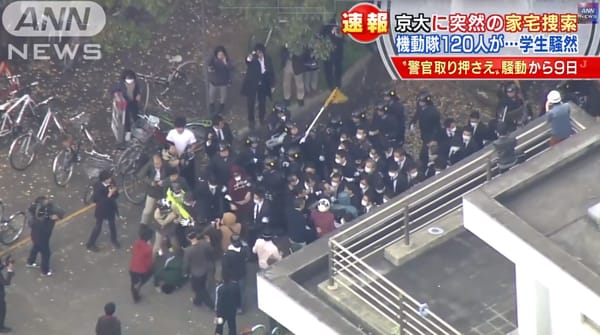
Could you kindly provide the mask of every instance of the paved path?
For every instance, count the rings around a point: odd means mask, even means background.
[[[86,250],[84,244],[93,226],[92,206],[84,207],[80,196],[86,182],[85,178],[77,176],[66,189],[56,188],[52,182],[50,168],[50,157],[42,157],[26,172],[16,172],[7,165],[5,150],[0,152],[0,191],[8,212],[25,209],[35,196],[43,194],[53,195],[56,203],[72,214],[57,225],[52,238],[51,245],[53,252],[51,263],[54,273],[53,277],[42,277],[37,269],[28,269],[24,267],[29,245],[26,238],[11,247],[0,250],[1,255],[12,253],[16,260],[16,275],[11,286],[7,290],[8,315],[6,324],[14,329],[13,334],[18,335],[44,334],[51,335],[87,335],[93,332],[96,319],[101,313],[103,305],[110,300],[117,304],[117,313],[123,322],[124,333],[130,335],[169,334],[176,335],[209,334],[213,332],[213,315],[205,308],[194,307],[189,300],[191,290],[188,285],[171,295],[158,294],[150,284],[143,288],[144,301],[134,306],[129,291],[128,265],[130,256],[129,249],[136,235],[141,208],[127,203],[123,195],[120,204],[121,215],[130,219],[118,223],[119,235],[123,249],[114,251],[109,242],[108,234],[105,230],[99,240],[100,253],[91,253]],[[256,308],[255,278],[250,275],[248,311],[238,319],[241,325],[265,321],[265,317]]]

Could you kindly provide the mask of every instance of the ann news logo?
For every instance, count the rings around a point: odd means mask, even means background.
[[[350,10],[346,11],[341,14],[341,32],[349,36],[358,43],[367,44],[377,40],[382,35],[389,34],[389,12],[380,10],[378,7],[370,3],[359,3],[351,8]]]
[[[577,9],[578,19],[579,24],[598,24],[599,8],[599,4],[594,2],[584,2],[582,3],[578,3]]]
[[[102,7],[93,1],[16,1],[9,4],[2,13],[2,23],[6,31],[10,34],[17,37],[47,38],[49,43],[26,43],[21,46],[17,46],[9,43],[7,59],[11,60],[17,57],[24,60],[51,60],[50,53],[54,53],[59,60],[72,60],[80,53],[85,60],[101,60],[101,46],[97,44],[68,43],[64,44],[50,42],[57,39],[72,38],[76,40],[81,37],[89,37],[94,36],[101,32],[106,23],[106,16]]]

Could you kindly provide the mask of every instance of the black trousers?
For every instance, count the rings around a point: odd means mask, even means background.
[[[258,100],[258,118],[260,123],[263,124],[265,120],[266,110],[266,100],[269,93],[269,88],[263,87],[259,85],[255,93],[248,93],[246,99],[247,105],[247,109],[249,125],[253,127],[255,124],[255,105]]]
[[[131,281],[130,287],[132,295],[134,299],[134,300],[138,300],[140,296],[139,292],[142,286],[152,277],[153,273],[152,271],[151,271],[147,273],[141,273],[131,272],[130,270],[130,283]]]
[[[221,317],[224,320],[222,324],[218,324],[216,325],[215,334],[219,335],[223,335],[223,329],[226,322],[228,326],[228,334],[231,335],[238,335],[237,333],[236,316],[235,311],[232,315],[230,312],[230,315],[224,316],[217,315],[217,317]]]
[[[50,249],[49,240],[44,240],[40,241],[34,241],[28,258],[27,263],[31,265],[35,263],[37,258],[38,253],[41,254],[41,270],[44,274],[50,271],[49,261],[51,252]]]
[[[208,274],[198,277],[191,276],[191,286],[194,293],[193,304],[197,306],[201,306],[203,304],[212,309],[214,308],[214,304],[208,292],[207,287],[207,278]]]
[[[136,122],[139,116],[139,110],[138,103],[135,101],[129,101],[128,100],[127,105],[125,112],[126,113],[125,118],[125,126],[124,124],[125,131],[130,132],[133,124]]]
[[[195,159],[195,158],[190,161],[184,166],[181,167],[181,171],[180,173],[182,177],[183,177],[190,187],[192,189],[194,189],[196,182]]]
[[[6,305],[5,296],[1,296],[0,299],[0,327],[5,327],[6,309]]]
[[[96,222],[88,241],[86,245],[88,246],[94,246],[100,234],[102,229],[102,225],[104,221],[107,221],[109,226],[111,241],[113,243],[117,242],[117,233],[116,229],[115,216],[108,218],[96,218]]]
[[[324,62],[324,72],[327,84],[330,89],[334,89],[336,87],[341,87],[342,75],[343,72],[342,67],[342,63],[343,63],[341,59],[335,59],[335,58]]]

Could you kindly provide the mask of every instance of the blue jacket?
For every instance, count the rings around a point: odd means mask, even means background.
[[[573,132],[570,121],[570,105],[566,103],[561,103],[553,105],[553,106],[547,114],[547,120],[551,127],[551,134],[561,139],[567,138],[574,133]]]

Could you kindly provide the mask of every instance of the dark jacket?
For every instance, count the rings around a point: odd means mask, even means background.
[[[155,199],[159,199],[164,197],[166,193],[165,185],[168,185],[168,177],[166,174],[166,166],[164,162],[160,170],[160,178],[163,182],[163,186],[156,185],[152,185],[154,181],[156,173],[152,160],[143,167],[142,174],[145,184],[146,194],[151,197]]]
[[[261,226],[265,225],[270,223],[271,217],[271,212],[270,203],[269,201],[265,199],[262,205],[258,211],[257,210],[257,206],[258,205],[254,204],[253,209],[253,218],[252,223],[256,225]]]
[[[428,105],[423,108],[418,107],[416,112],[412,119],[411,124],[418,123],[420,129],[422,142],[426,143],[432,140],[437,139],[441,130],[440,113],[434,105]]]
[[[209,157],[213,157],[218,151],[219,145],[220,143],[224,143],[232,145],[233,141],[233,135],[231,130],[228,124],[225,125],[222,130],[223,135],[224,139],[222,141],[216,129],[212,127],[208,128],[207,137],[207,141],[205,141],[205,149],[206,153]]]
[[[287,62],[290,58],[291,57],[293,71],[295,75],[298,75],[303,73],[307,71],[304,64],[304,60],[303,56],[294,55],[290,53],[289,49],[284,46],[285,47],[282,47],[280,51],[281,63],[281,68],[284,68]]]
[[[14,272],[7,272],[6,278],[3,273],[1,269],[0,270],[0,299],[3,299],[5,296],[5,286],[7,286],[11,285],[12,278],[14,277]]]
[[[118,191],[109,198],[108,195],[108,187],[104,186],[102,182],[98,181],[94,186],[93,190],[94,188],[92,199],[96,205],[95,210],[95,217],[98,219],[114,219],[117,213],[118,209],[116,200],[119,195]]]
[[[201,277],[206,275],[213,269],[213,253],[211,244],[204,241],[199,241],[196,245],[192,245],[184,250],[183,267],[184,272],[189,274],[193,277]]]
[[[235,161],[231,155],[227,157],[222,157],[218,155],[214,155],[210,160],[208,166],[208,172],[216,177],[219,184],[224,185],[228,182],[231,177],[231,169]]]
[[[208,72],[209,80],[210,84],[217,86],[225,86],[231,84],[232,78],[233,67],[227,56],[227,64],[225,64],[219,59],[215,55],[209,62]]]
[[[34,243],[48,243],[49,241],[55,225],[55,221],[50,218],[51,217],[38,218],[35,211],[37,211],[37,207],[34,203],[29,209],[31,229],[31,238]],[[60,220],[65,215],[64,211],[54,205],[50,205],[48,209],[48,215],[50,216],[54,214],[58,216]]]
[[[237,283],[232,281],[226,281],[216,287],[215,294],[215,312],[218,317],[235,317],[237,310],[241,305],[241,294],[240,289]]]
[[[493,143],[494,149],[495,149],[498,161],[497,164],[501,169],[506,168],[512,167],[517,161],[517,155],[515,151],[515,148],[517,144],[517,140],[511,136],[501,136]]]
[[[227,280],[239,281],[247,276],[246,262],[248,255],[247,247],[239,246],[241,247],[235,247],[234,245],[230,245],[227,250],[224,254],[222,260],[222,277]]]
[[[308,217],[303,212],[296,209],[290,208],[286,211],[286,217],[287,231],[289,239],[297,243],[305,243],[309,240],[308,235],[311,230],[309,226],[308,228],[309,222]]]
[[[259,88],[264,89],[263,93],[267,96],[271,97],[271,88],[275,87],[275,78],[273,65],[270,56],[265,54],[264,57],[265,68],[266,70],[264,74],[261,73],[261,65],[256,55],[249,62],[246,58],[247,71],[243,82],[241,91],[242,95],[247,96],[254,94],[256,94]]]
[[[96,335],[121,335],[121,324],[119,319],[114,316],[104,315],[99,317],[96,325]]]

